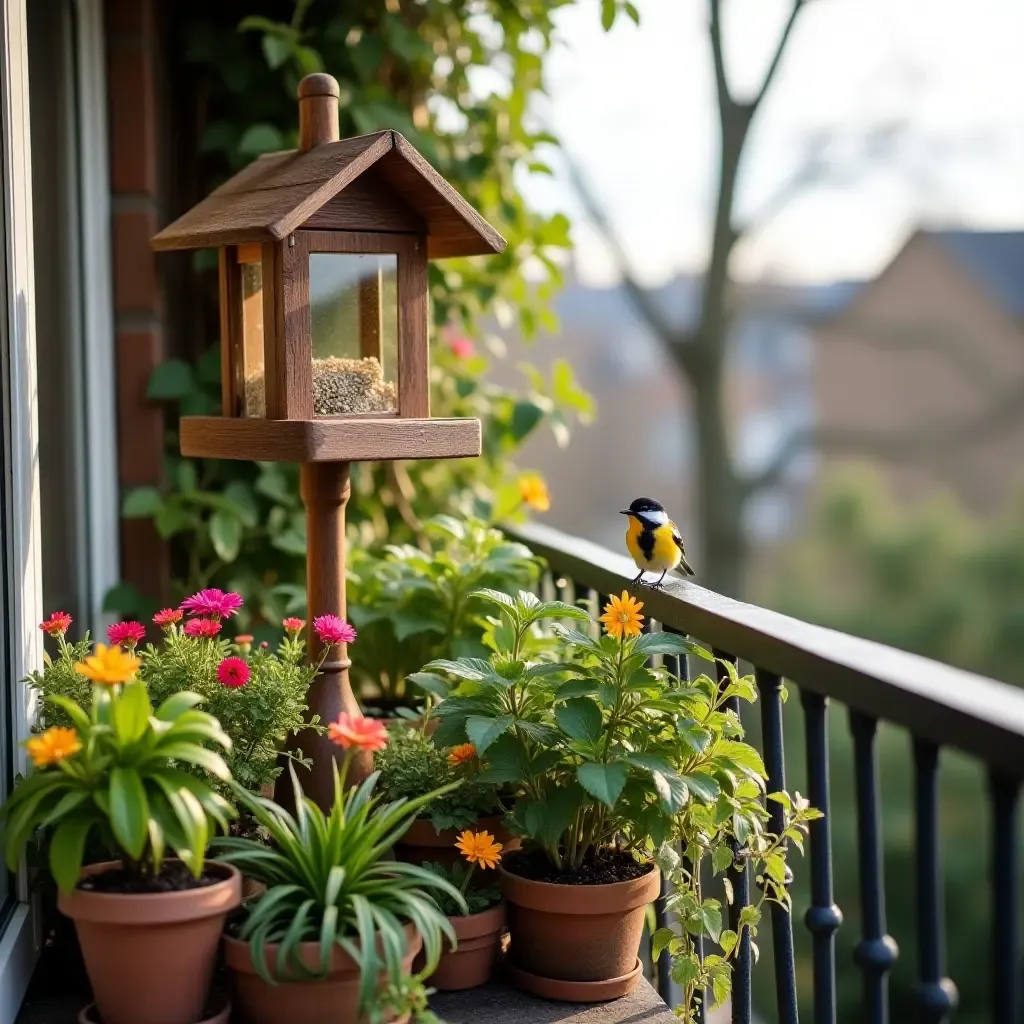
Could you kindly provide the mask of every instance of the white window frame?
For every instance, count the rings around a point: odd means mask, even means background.
[[[34,710],[32,698],[22,681],[29,672],[41,666],[42,575],[39,542],[40,533],[36,364],[35,359],[33,250],[26,0],[5,0],[0,8],[0,101],[4,135],[2,148],[3,222],[2,240],[6,275],[6,330],[9,344],[10,384],[9,404],[11,479],[10,564],[21,576],[13,581],[10,636],[14,677],[0,682],[14,689],[12,755],[14,773],[27,771],[27,759],[20,741],[27,737]],[[40,944],[38,907],[33,904],[24,865],[18,875],[16,893],[18,903],[0,938],[0,1021],[14,1022],[36,961]]]

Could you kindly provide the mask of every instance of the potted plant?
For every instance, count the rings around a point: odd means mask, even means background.
[[[505,910],[497,880],[492,884],[474,884],[475,868],[495,870],[501,858],[502,845],[489,833],[466,830],[458,838],[456,845],[463,859],[449,866],[439,863],[426,863],[424,867],[452,883],[462,895],[465,902],[465,910],[444,893],[434,896],[451,924],[458,944],[445,949],[436,968],[428,977],[433,987],[444,991],[468,989],[485,984],[489,979],[500,948],[500,940],[505,921]]]
[[[238,836],[219,840],[220,858],[268,885],[266,894],[242,910],[242,918],[226,935],[226,957],[240,1009],[250,1024],[349,1024],[358,1020],[387,1021],[402,1015],[403,1003],[395,994],[407,991],[413,960],[423,947],[427,971],[434,969],[441,955],[442,937],[454,938],[453,929],[431,896],[444,893],[464,909],[463,896],[452,884],[419,866],[387,858],[392,847],[421,809],[452,786],[408,801],[386,803],[374,794],[377,773],[346,793],[344,781],[355,753],[380,751],[387,743],[387,730],[380,721],[343,714],[328,728],[330,739],[346,750],[341,771],[335,766],[334,802],[326,815],[304,795],[291,767],[296,809],[295,817],[273,802],[238,789],[238,796],[270,836],[270,846]]]
[[[196,1024],[203,1015],[224,919],[240,901],[241,877],[233,867],[204,860],[208,839],[215,827],[225,830],[235,810],[206,780],[181,768],[188,765],[227,781],[230,772],[220,754],[203,743],[229,750],[231,743],[214,717],[196,709],[202,697],[185,691],[171,695],[153,710],[145,685],[136,679],[140,659],[124,649],[99,645],[74,668],[92,687],[89,711],[70,699],[56,694],[47,698],[66,714],[71,725],[52,725],[26,742],[37,771],[19,782],[4,808],[7,865],[14,871],[29,840],[38,829],[49,830],[49,867],[59,889],[59,909],[75,923],[98,1012],[105,1024]],[[94,836],[119,858],[82,867],[86,843]],[[169,848],[178,859],[164,857]]]
[[[395,847],[396,856],[411,863],[438,862],[450,867],[460,859],[456,844],[460,831],[468,829],[489,831],[504,843],[512,838],[502,823],[504,809],[497,784],[480,781],[482,765],[472,744],[467,743],[449,749],[436,746],[422,728],[392,730],[389,744],[375,756],[375,766],[380,774],[378,788],[383,798],[389,801],[414,798],[447,786],[456,785],[451,791],[433,800],[413,822]]]

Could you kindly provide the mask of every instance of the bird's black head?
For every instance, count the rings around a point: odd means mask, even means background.
[[[637,516],[642,516],[646,513],[664,513],[664,507],[656,500],[646,497],[639,497],[633,501],[628,509],[620,510],[621,514]]]

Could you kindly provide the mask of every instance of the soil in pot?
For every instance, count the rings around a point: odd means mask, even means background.
[[[226,964],[232,973],[236,1011],[249,1024],[356,1024],[360,975],[359,965],[339,947],[333,949],[330,972],[325,978],[305,981],[285,981],[270,986],[255,972],[249,943],[240,941],[229,934],[224,936]],[[405,926],[407,952],[402,962],[406,973],[411,972],[413,961],[423,945],[418,933],[411,924]],[[319,966],[319,942],[300,943],[300,959],[313,970]],[[273,975],[278,949],[277,944],[267,944],[265,952],[267,966]]]
[[[639,864],[626,853],[602,851],[578,873],[568,874],[552,870],[540,851],[528,853],[518,852],[504,859],[499,869],[507,908],[510,943],[509,957],[514,982],[520,987],[545,997],[575,1001],[598,1001],[622,996],[638,984],[637,955],[644,925],[644,908],[658,896],[661,876],[652,864]]]
[[[464,859],[455,844],[463,829],[446,829],[438,833],[427,817],[415,820],[394,849],[395,856],[399,860],[416,864],[431,862],[449,867]],[[473,832],[488,831],[503,847],[503,856],[519,848],[520,842],[502,823],[503,815],[493,815],[481,818],[468,828]]]
[[[59,908],[75,925],[102,1024],[194,1024],[202,1020],[225,919],[241,900],[241,877],[236,868],[209,862],[202,883],[176,889],[174,883],[182,883],[181,870],[193,882],[192,876],[179,861],[167,861],[163,872],[147,886],[124,874],[120,861],[83,868],[83,879],[72,893],[59,895]]]
[[[489,980],[500,950],[500,941],[505,922],[505,905],[500,904],[476,914],[448,917],[457,935],[457,948],[452,950],[444,939],[445,949],[435,970],[428,978],[430,986],[442,991],[464,990],[481,986]],[[414,964],[414,971],[421,971],[424,964],[422,953]]]

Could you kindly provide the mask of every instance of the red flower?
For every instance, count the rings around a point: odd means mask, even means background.
[[[153,617],[153,621],[157,626],[166,627],[180,622],[184,616],[183,610],[179,608],[165,608],[158,612]]]
[[[250,678],[250,669],[248,665],[242,658],[231,656],[222,660],[217,669],[217,679],[223,685],[230,688],[239,688],[245,686]]]
[[[282,626],[287,633],[292,636],[296,636],[305,628],[306,624],[305,620],[297,617],[287,617],[282,622]]]
[[[251,645],[254,639],[253,635],[245,634],[236,636],[235,642],[240,645]]]
[[[353,627],[336,615],[327,614],[315,618],[313,625],[319,640],[325,644],[354,643],[357,633]]]
[[[379,720],[342,712],[336,722],[329,723],[328,734],[330,741],[347,750],[354,747],[365,751],[379,751],[387,745],[388,735],[385,725]]]
[[[233,616],[241,608],[243,601],[239,594],[232,592],[225,592],[216,588],[209,588],[196,593],[182,602],[181,608],[191,615],[211,617],[222,619]]]
[[[73,621],[71,614],[62,611],[58,611],[51,614],[49,618],[40,624],[38,628],[53,637],[65,634]]]
[[[199,618],[188,621],[184,627],[184,635],[191,637],[213,638],[221,631],[221,623],[214,619]]]
[[[107,630],[107,637],[110,644],[125,646],[129,649],[133,649],[137,643],[144,639],[146,631],[144,626],[140,623],[135,621],[123,621],[110,625]]]

